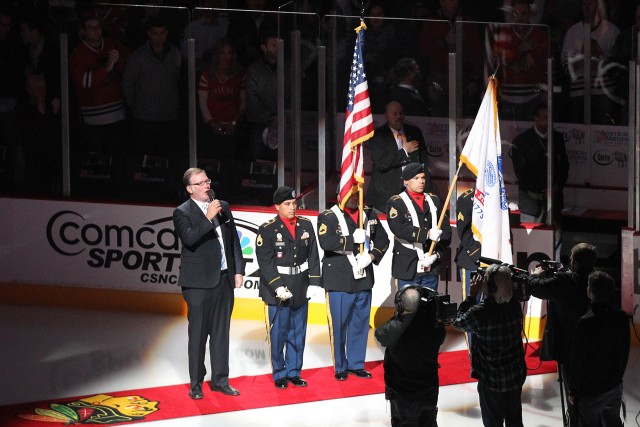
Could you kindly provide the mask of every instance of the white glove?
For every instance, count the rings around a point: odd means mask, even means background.
[[[442,236],[442,230],[439,229],[434,227],[435,228],[431,228],[428,232],[428,238],[433,241],[437,243],[440,239],[441,234]]]
[[[366,253],[356,255],[356,263],[359,269],[364,269],[371,264],[372,260],[370,254],[365,252]]]
[[[431,266],[438,258],[436,254],[433,254],[429,256],[425,256],[422,261],[424,266],[427,267],[431,267]]]
[[[355,230],[354,229],[353,236],[354,243],[358,244],[363,243],[365,242],[366,234],[364,229],[360,228],[359,228]]]
[[[290,291],[286,288],[282,286],[276,288],[275,293],[276,293],[276,297],[282,301],[284,301],[292,297],[292,295]]]
[[[308,286],[306,296],[307,300],[311,300],[318,292],[321,288],[318,286]]]

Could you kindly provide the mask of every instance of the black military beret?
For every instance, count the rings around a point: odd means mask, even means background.
[[[277,188],[273,195],[273,204],[280,204],[287,200],[296,199],[295,189],[291,187],[287,186],[282,186]]]
[[[402,172],[402,178],[404,181],[408,181],[414,177],[418,174],[424,172],[424,169],[421,163],[412,162],[407,165]]]

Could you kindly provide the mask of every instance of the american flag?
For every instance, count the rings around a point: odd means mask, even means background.
[[[362,143],[373,136],[374,127],[362,52],[364,43],[364,35],[366,27],[362,19],[360,25],[356,30],[357,35],[351,68],[348,98],[346,113],[341,168],[341,175],[339,189],[340,203],[342,209],[349,197],[361,190],[364,183]]]

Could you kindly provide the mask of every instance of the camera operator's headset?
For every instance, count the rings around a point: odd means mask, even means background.
[[[494,281],[494,278],[496,273],[499,269],[499,267],[491,271],[487,277],[487,282],[488,290],[491,295],[495,295],[497,291],[497,286]]]
[[[499,266],[491,271],[487,277],[487,289],[491,295],[495,295],[498,290],[498,286],[494,280],[495,276],[499,269],[500,269],[501,265],[497,265]],[[486,294],[485,297],[487,296]]]
[[[394,303],[394,304],[396,312],[396,317],[402,315],[404,312],[405,308],[401,298],[404,293],[409,289],[416,289],[419,293],[420,291],[419,286],[415,285],[408,285],[398,290],[395,296]]]
[[[404,293],[409,289],[416,289],[419,293],[421,298],[423,298],[423,290],[427,289],[428,290],[434,292],[430,289],[422,286],[416,285],[407,285],[399,290],[396,294],[394,300],[394,304],[396,312],[395,317],[397,317],[403,314],[405,310],[405,308],[401,298]]]

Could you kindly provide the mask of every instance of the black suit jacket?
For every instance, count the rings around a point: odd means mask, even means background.
[[[403,181],[401,177],[402,167],[411,162],[415,162],[424,164],[427,179],[425,191],[429,193],[432,189],[431,178],[428,168],[428,155],[424,138],[419,128],[404,124],[403,131],[407,140],[417,140],[420,148],[408,156],[403,149],[398,149],[396,141],[392,131],[388,124],[376,128],[373,137],[367,145],[369,147],[372,164],[372,177],[367,192],[367,203],[382,212],[386,212],[386,205],[389,198],[404,191]]]
[[[178,284],[183,287],[202,288],[212,288],[217,286],[220,277],[221,257],[221,251],[214,223],[209,221],[198,205],[190,198],[188,200],[176,208],[173,213],[173,221],[176,232],[182,244],[181,263]],[[222,210],[227,222],[221,222],[220,227],[223,237],[228,270],[228,277],[230,286],[235,287],[234,274],[244,274],[244,262],[235,223],[228,202],[221,201]]]
[[[513,140],[511,152],[514,170],[518,179],[519,198],[518,203],[521,212],[531,215],[538,216],[542,210],[546,209],[545,193],[547,186],[547,150],[548,146],[547,140],[542,138],[535,132],[534,128],[530,128],[519,135]],[[563,205],[562,190],[568,178],[569,164],[563,134],[554,130],[553,132],[554,152],[552,162],[554,173],[553,194],[556,211],[561,212]]]
[[[391,90],[391,94],[390,98],[398,102],[403,106],[405,114],[408,116],[428,116],[429,114],[426,103],[423,98],[417,90],[413,90],[407,87],[395,85]]]

